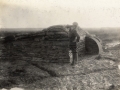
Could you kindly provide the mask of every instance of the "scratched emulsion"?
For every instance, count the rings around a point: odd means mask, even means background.
[[[51,0],[47,1],[41,0],[42,1],[34,0],[35,1],[29,0],[22,1],[20,0],[1,0],[0,3],[0,17],[2,22],[1,23],[3,28],[40,28],[47,27],[52,25],[65,24],[70,24],[75,21],[79,23],[80,27],[88,28],[92,27],[91,28],[112,27],[119,27],[119,23],[120,19],[119,15],[120,11],[120,1],[118,0],[104,0],[101,1],[95,0],[89,1],[91,0],[86,1],[82,0],[81,1],[77,0],[76,1],[68,0],[65,1],[61,0],[55,1],[57,0]]]

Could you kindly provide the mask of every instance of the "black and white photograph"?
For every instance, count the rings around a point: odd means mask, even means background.
[[[0,0],[0,90],[120,90],[120,0]]]

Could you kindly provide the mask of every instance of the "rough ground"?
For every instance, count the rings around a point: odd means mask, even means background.
[[[75,66],[71,66],[70,64],[66,63],[41,63],[37,58],[33,58],[30,62],[28,59],[30,58],[25,58],[21,56],[20,58],[18,57],[6,55],[5,56],[0,52],[1,53],[0,62],[0,88],[7,88],[18,87],[23,88],[26,90],[71,90],[120,90],[120,70],[118,69],[119,57],[120,53],[115,50],[111,50],[113,54],[113,56],[110,55],[105,53],[103,55],[97,56],[96,55],[92,56],[86,56],[82,58],[80,58],[78,64]]]

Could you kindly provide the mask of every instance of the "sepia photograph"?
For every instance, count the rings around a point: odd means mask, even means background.
[[[0,0],[0,90],[120,90],[120,0]]]

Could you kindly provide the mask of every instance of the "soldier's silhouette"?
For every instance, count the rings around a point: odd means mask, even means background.
[[[78,57],[77,46],[77,42],[79,42],[80,38],[80,37],[77,31],[78,23],[76,22],[75,21],[71,27],[70,27],[69,31],[70,45],[70,50],[72,51],[72,55],[73,59],[71,65],[75,65],[78,61]]]

